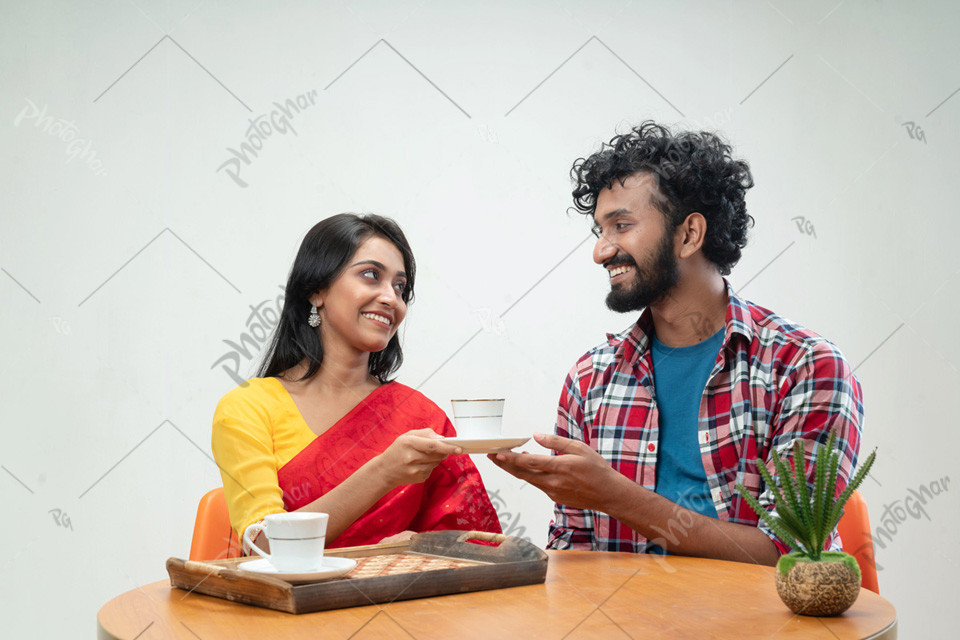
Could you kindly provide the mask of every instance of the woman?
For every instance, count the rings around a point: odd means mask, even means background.
[[[288,279],[281,318],[258,376],[224,395],[214,416],[212,447],[222,478],[232,525],[240,538],[247,527],[273,512],[308,511],[329,513],[327,537],[329,547],[361,545],[406,538],[414,532],[445,529],[470,529],[501,532],[499,522],[475,466],[460,449],[439,439],[456,433],[443,411],[419,392],[387,379],[400,366],[402,355],[397,332],[413,294],[416,262],[401,230],[392,220],[374,215],[339,214],[314,225],[303,241]]]

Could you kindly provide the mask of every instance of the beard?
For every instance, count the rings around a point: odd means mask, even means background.
[[[665,298],[669,292],[679,281],[679,268],[677,260],[673,253],[673,243],[672,234],[665,231],[658,246],[656,255],[642,268],[629,255],[623,254],[617,256],[604,265],[605,267],[613,265],[632,265],[634,269],[634,277],[630,282],[622,284],[611,290],[606,298],[607,308],[619,313],[638,311]]]

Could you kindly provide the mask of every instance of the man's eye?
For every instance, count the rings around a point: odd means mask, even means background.
[[[592,226],[591,231],[595,237],[600,238],[602,234],[602,229],[598,226]]]
[[[629,227],[629,224],[625,223],[616,223],[614,228],[618,231],[622,231]]]

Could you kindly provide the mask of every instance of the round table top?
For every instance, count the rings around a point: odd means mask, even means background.
[[[119,595],[102,607],[98,614],[98,638],[170,638],[214,640],[255,637],[259,640],[299,637],[305,632],[322,626],[324,638],[414,637],[418,640],[504,637],[521,633],[526,638],[693,638],[716,637],[757,638],[828,638],[832,640],[871,638],[896,639],[896,613],[892,604],[864,588],[852,608],[837,618],[818,618],[795,615],[783,605],[776,594],[772,567],[705,559],[582,551],[550,551],[546,582],[542,584],[467,593],[297,615],[232,602],[170,587],[167,579]]]

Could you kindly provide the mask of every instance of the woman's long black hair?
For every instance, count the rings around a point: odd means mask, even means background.
[[[308,379],[318,371],[323,361],[323,351],[320,333],[324,327],[313,328],[307,322],[311,307],[310,298],[317,291],[327,288],[341,273],[360,245],[370,237],[379,236],[391,242],[402,254],[407,282],[401,298],[409,304],[413,297],[415,274],[415,260],[411,249],[400,227],[392,219],[372,214],[341,213],[327,218],[315,225],[306,235],[300,247],[286,284],[284,303],[279,322],[258,372],[258,377],[276,377],[307,359],[308,369],[300,380]],[[384,350],[370,354],[368,371],[383,384],[402,364],[402,351],[398,336],[394,335]]]

